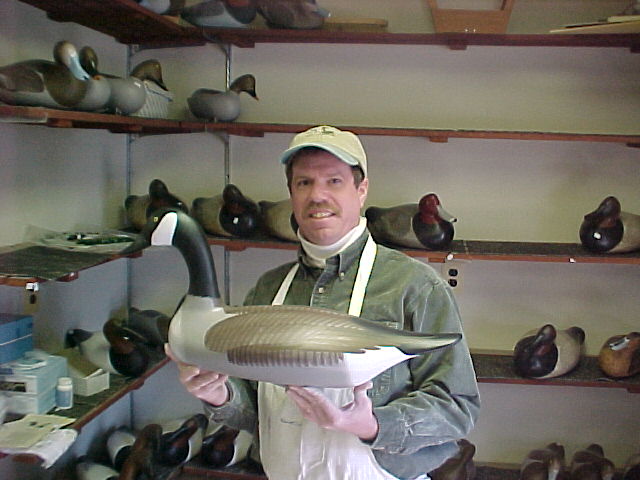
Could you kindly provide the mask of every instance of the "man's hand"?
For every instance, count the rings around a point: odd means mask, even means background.
[[[330,400],[320,393],[304,387],[294,386],[287,387],[287,394],[301,411],[304,418],[314,422],[320,426],[328,429],[348,432],[354,434],[364,441],[372,441],[378,434],[378,422],[373,413],[372,403],[366,393],[372,386],[372,381],[367,383],[354,387],[354,400],[341,407],[336,406]]]
[[[179,373],[179,379],[188,392],[200,399],[214,406],[221,406],[229,400],[229,392],[226,383],[228,376],[220,373],[203,370],[196,366],[185,363],[177,359],[167,343],[165,346],[165,354],[177,364]]]

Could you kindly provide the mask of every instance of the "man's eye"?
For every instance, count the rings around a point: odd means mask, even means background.
[[[342,181],[342,179],[338,178],[332,178],[331,180],[330,178],[330,183],[333,184],[340,184]]]

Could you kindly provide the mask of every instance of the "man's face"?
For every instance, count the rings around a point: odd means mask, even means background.
[[[368,181],[367,177],[356,188],[351,167],[330,153],[323,150],[303,151],[293,159],[290,193],[294,215],[304,238],[313,243],[320,245],[330,245],[336,242],[359,223],[360,211],[366,199],[368,188]]]

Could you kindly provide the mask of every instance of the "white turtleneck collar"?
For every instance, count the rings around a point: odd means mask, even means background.
[[[302,248],[305,255],[303,259],[306,264],[312,267],[323,268],[325,267],[327,259],[338,254],[343,251],[359,238],[365,230],[367,225],[367,221],[365,217],[360,217],[359,224],[346,234],[339,240],[333,244],[329,245],[320,245],[314,244],[305,239],[298,229],[297,235],[301,243]]]

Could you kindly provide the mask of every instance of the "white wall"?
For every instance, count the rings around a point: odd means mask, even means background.
[[[258,103],[244,94],[241,120],[289,123],[609,133],[640,134],[640,92],[637,87],[640,57],[622,48],[578,48],[470,47],[462,52],[436,46],[309,45],[272,44],[233,50],[233,77],[250,72],[257,76]],[[371,190],[367,204],[386,206],[415,201],[430,190],[439,194],[445,207],[459,218],[455,228],[459,239],[576,242],[580,219],[608,194],[617,195],[627,211],[640,213],[640,199],[637,194],[639,151],[619,144],[546,141],[470,140],[452,139],[444,145],[423,139],[367,136],[362,138],[370,159]],[[476,261],[462,265],[462,286],[456,291],[471,347],[511,349],[522,332],[550,321],[559,326],[580,325],[586,330],[588,351],[594,355],[605,338],[637,328],[639,270],[634,266],[548,264]],[[110,227],[120,226],[124,196],[125,136],[100,131],[47,129],[41,127],[0,125],[2,165],[6,173],[0,177],[0,197],[6,213],[0,218],[0,245],[20,242],[29,224],[63,231],[87,222]],[[568,454],[597,441],[618,465],[640,447],[640,397],[619,390],[481,385],[484,405],[480,421],[470,438],[478,446],[477,460],[518,463],[527,451],[553,441],[565,444]],[[223,144],[214,134],[147,136],[133,142],[131,193],[144,194],[152,178],[162,178],[185,202],[219,193],[224,185]],[[12,0],[0,3],[0,65],[30,58],[50,58],[52,43],[63,38],[96,47],[104,72],[123,73],[126,48],[107,37],[76,25],[49,22],[41,11]],[[54,327],[37,327],[58,337],[74,317],[85,325],[98,327],[110,310],[123,306],[125,267],[118,263],[82,274],[76,285],[45,285],[39,315]],[[288,143],[291,135],[268,134],[263,138],[231,137],[231,180],[255,200],[279,200],[287,196],[283,173],[275,160]],[[221,88],[224,84],[224,58],[216,46],[144,50],[131,63],[154,57],[161,60],[165,81],[176,96],[170,110],[172,118],[184,118],[187,98],[196,87]],[[157,249],[133,261],[133,306],[172,312],[187,286],[183,262],[173,251]],[[571,13],[590,20],[620,11],[627,1],[517,1],[509,30],[541,32],[572,20]],[[200,408],[178,385],[172,367],[167,367],[134,396],[136,426],[185,414]],[[429,14],[423,2],[415,0],[362,2],[331,1],[324,3],[337,14],[389,18],[391,31],[428,31]],[[293,257],[293,251],[250,250],[230,254],[231,302],[239,304],[258,274]],[[4,286],[0,291],[0,306],[20,311],[22,294]],[[0,460],[0,476],[14,470],[10,459]],[[56,303],[55,316],[46,317],[44,300]],[[218,268],[223,266],[223,251],[213,248]]]

